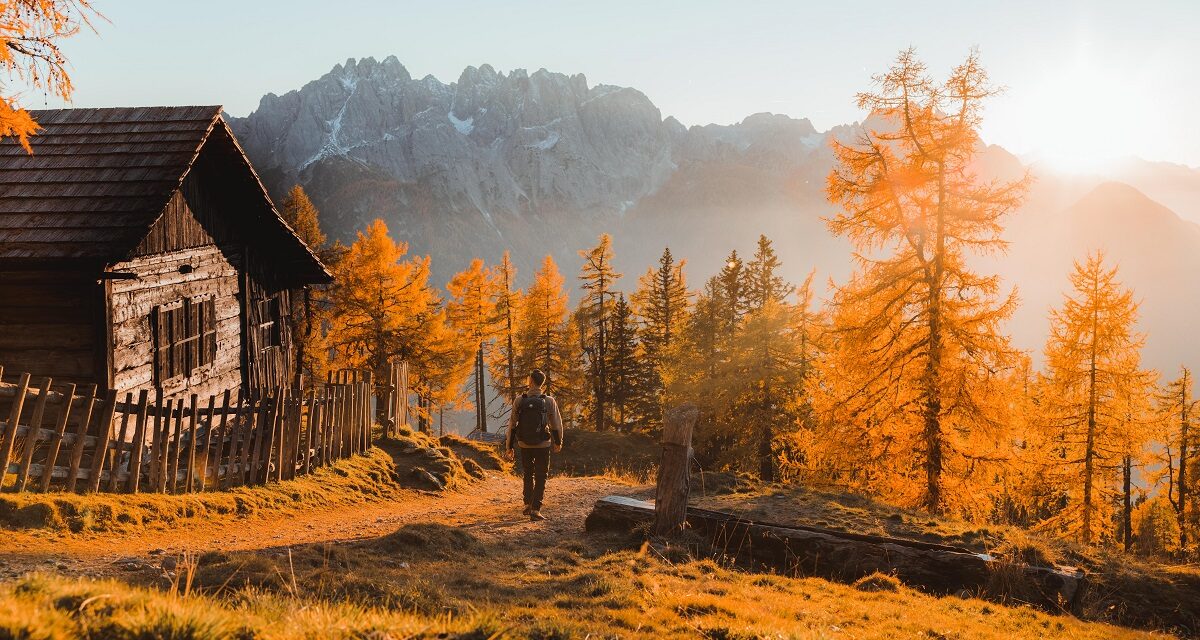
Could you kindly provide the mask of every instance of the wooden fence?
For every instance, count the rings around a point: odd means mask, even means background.
[[[389,364],[389,378],[386,390],[383,416],[384,435],[388,437],[394,437],[399,428],[408,426],[410,410],[409,403],[409,386],[408,381],[409,371],[407,362],[399,359],[393,359]]]
[[[369,373],[341,371],[325,382],[299,391],[282,386],[258,398],[227,391],[219,398],[151,396],[146,390],[119,398],[114,391],[99,395],[94,387],[56,386],[50,378],[34,381],[28,373],[19,374],[14,382],[5,382],[0,368],[0,455],[8,462],[0,470],[0,488],[10,491],[51,491],[184,493],[288,480],[371,447],[373,385]]]

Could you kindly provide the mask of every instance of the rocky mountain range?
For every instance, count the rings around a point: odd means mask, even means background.
[[[748,252],[761,232],[774,239],[793,282],[813,269],[840,282],[850,273],[849,246],[828,234],[821,217],[834,213],[824,197],[824,183],[833,161],[829,139],[853,136],[856,123],[818,132],[808,120],[766,113],[752,115],[735,125],[686,126],[662,113],[643,93],[631,88],[589,84],[584,76],[539,71],[500,73],[488,65],[466,68],[456,82],[446,84],[433,77],[413,78],[396,58],[348,60],[303,87],[280,96],[268,93],[251,115],[230,121],[273,196],[302,183],[320,209],[329,235],[347,242],[370,220],[379,217],[416,253],[432,255],[435,281],[443,282],[477,256],[494,261],[507,249],[526,278],[545,253],[553,254],[568,275],[579,267],[578,250],[592,245],[601,231],[614,234],[618,266],[625,270],[628,289],[666,246],[688,259],[694,285],[715,271],[731,249]],[[1193,340],[1185,320],[1200,311],[1200,228],[1163,205],[1200,221],[1200,170],[1133,159],[1100,175],[1072,176],[1032,166],[1036,181],[1025,206],[1009,223],[1009,256],[986,262],[1016,284],[1025,304],[1013,324],[1019,346],[1039,352],[1046,333],[1047,309],[1061,300],[1071,260],[1101,247],[1121,263],[1125,281],[1142,295],[1148,362],[1165,370],[1200,359],[1200,341]],[[982,148],[977,164],[982,175],[1011,178],[1030,168],[1002,148]]]

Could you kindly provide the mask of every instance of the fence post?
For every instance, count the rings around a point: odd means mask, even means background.
[[[131,493],[138,493],[139,491],[142,456],[146,449],[145,440],[148,411],[148,391],[144,389],[139,393],[132,452],[129,470],[129,477],[126,489]]]
[[[162,390],[158,389],[155,394],[154,409],[154,417],[151,434],[150,448],[151,452],[149,476],[149,492],[159,492],[159,480],[162,476],[161,463],[161,452],[162,440],[161,436],[163,417],[164,402]]]
[[[61,444],[65,434],[75,397],[76,385],[72,384],[68,386],[55,428],[55,432],[49,444],[46,459],[46,464],[43,469],[39,489],[43,492],[48,491],[51,483],[54,467],[61,449]]]
[[[655,506],[655,534],[662,536],[671,535],[680,532],[685,525],[689,490],[688,465],[692,432],[699,415],[698,406],[689,403],[674,408],[666,413],[662,438],[662,458],[658,476]]]
[[[66,492],[73,492],[77,483],[79,470],[81,465],[85,442],[87,437],[87,432],[96,403],[96,389],[93,384],[85,400],[84,411],[76,431],[65,488]]]
[[[253,450],[250,454],[250,460],[248,466],[247,484],[253,484],[258,482],[258,474],[261,467],[262,451],[264,439],[264,433],[267,429],[267,417],[269,398],[264,394],[259,394],[256,404],[254,415],[254,424],[253,428],[254,438]]]
[[[20,492],[24,491],[28,477],[28,472],[34,452],[36,443],[39,436],[52,382],[51,378],[45,378],[42,385],[39,389],[39,396],[30,420],[25,445],[21,452],[20,461],[15,489]]]
[[[3,467],[0,471],[0,485],[1,487],[8,473],[9,461],[11,457],[21,414],[29,387],[30,379],[30,374],[22,373],[20,377],[17,390],[13,402],[4,436],[1,454],[3,455]]]
[[[176,405],[176,412],[172,418],[171,434],[168,440],[170,454],[168,460],[168,489],[173,494],[177,493],[179,488],[178,478],[182,451],[182,438],[184,429],[183,422],[187,412],[187,404],[185,398],[180,398]]]
[[[287,387],[280,385],[276,390],[276,398],[271,432],[272,440],[271,446],[267,448],[268,459],[274,462],[275,470],[275,480],[279,482],[283,477],[284,452],[286,448],[287,412],[287,402],[288,398]],[[268,474],[267,482],[271,479]]]
[[[123,451],[128,433],[130,415],[132,411],[133,397],[132,392],[127,392],[125,400],[125,409],[122,413],[121,425],[109,465],[109,481],[107,487],[108,492],[115,493],[119,487],[118,474]],[[131,463],[132,467],[132,452],[131,455]]]
[[[213,470],[213,486],[218,489],[222,488],[221,479],[221,463],[225,440],[228,433],[228,414],[231,391],[227,389],[223,392],[220,426],[217,431],[215,451],[211,448],[211,443],[206,439],[207,454]],[[211,434],[214,429],[213,421],[215,416],[210,412],[209,430]]]
[[[98,491],[101,483],[101,477],[109,451],[112,435],[112,422],[115,414],[117,393],[115,390],[109,390],[106,395],[105,402],[97,428],[97,440],[93,455],[88,487],[88,492],[94,493]]]

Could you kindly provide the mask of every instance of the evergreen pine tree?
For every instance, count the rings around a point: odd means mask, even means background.
[[[632,310],[624,295],[619,293],[611,315],[608,333],[609,347],[609,399],[611,403],[614,423],[618,430],[627,430],[630,426],[631,410],[637,402],[640,394],[644,391],[648,369],[646,361],[639,352],[636,329]]]
[[[580,252],[583,262],[580,278],[584,292],[577,314],[586,366],[587,385],[590,393],[589,404],[595,429],[601,431],[607,430],[609,415],[609,341],[607,333],[613,307],[615,303],[614,285],[621,275],[613,269],[611,239],[608,234],[602,234],[596,247]]]
[[[793,288],[777,273],[782,264],[776,253],[770,240],[764,235],[760,235],[754,257],[745,267],[744,286],[745,305],[747,309],[758,310],[765,308],[769,303],[783,304]]]
[[[639,280],[639,287],[630,300],[639,323],[638,337],[647,366],[645,385],[638,397],[634,411],[639,421],[649,428],[659,426],[667,403],[666,390],[670,373],[668,363],[684,329],[691,301],[684,274],[684,260],[676,261],[667,247],[660,258],[658,268],[650,268]]]

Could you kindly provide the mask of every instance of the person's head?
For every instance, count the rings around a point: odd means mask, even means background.
[[[539,369],[534,369],[528,376],[530,386],[540,388],[543,386],[546,380],[546,374]]]

